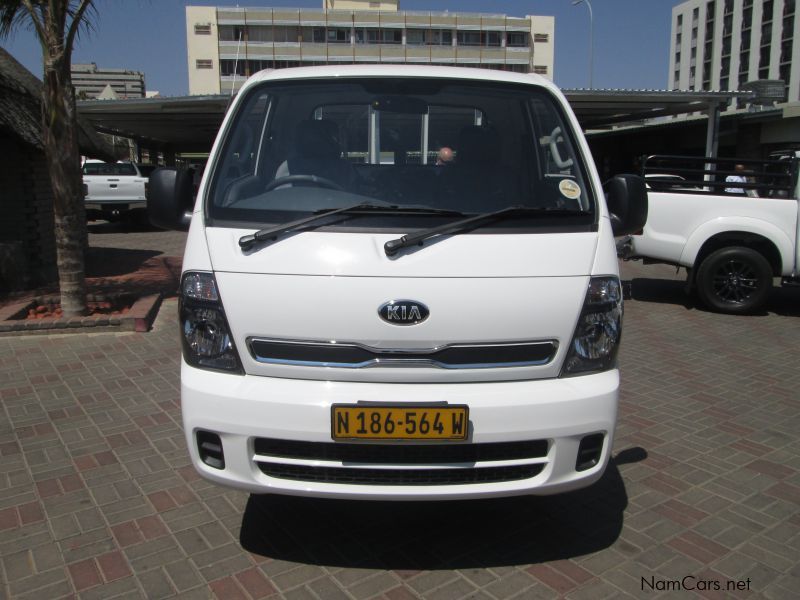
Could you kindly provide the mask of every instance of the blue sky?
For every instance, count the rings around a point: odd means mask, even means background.
[[[280,0],[276,2],[253,0],[234,2],[223,0],[95,0],[97,11],[94,30],[84,34],[76,46],[72,62],[96,62],[100,67],[121,68],[144,71],[147,90],[158,90],[164,95],[185,95],[188,89],[184,6],[189,5],[213,5],[322,7],[322,0]],[[668,77],[669,43],[671,9],[679,0],[592,0],[594,15],[594,88],[665,89]],[[400,0],[400,10],[438,10],[503,13],[513,16],[530,14],[555,16],[555,83],[564,88],[589,87],[589,15],[585,5],[572,6],[571,0]],[[41,50],[31,31],[22,28],[1,44],[37,76],[41,78]]]

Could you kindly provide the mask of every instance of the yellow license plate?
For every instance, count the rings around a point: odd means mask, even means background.
[[[464,405],[432,406],[428,405],[399,406],[332,405],[332,439],[413,439],[436,440],[463,440],[467,438],[468,426],[468,407]]]

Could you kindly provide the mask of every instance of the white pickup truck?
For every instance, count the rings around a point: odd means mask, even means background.
[[[633,236],[618,246],[621,256],[677,265],[687,269],[689,290],[695,289],[701,301],[710,309],[733,314],[751,313],[763,308],[775,278],[780,277],[783,284],[796,284],[800,267],[800,233],[798,167],[800,152],[787,153],[774,160],[712,159],[701,157],[651,156],[643,164],[643,173],[648,184],[649,210],[647,222],[641,234]]]
[[[107,220],[116,220],[132,209],[146,209],[147,187],[149,172],[156,167],[145,165],[138,165],[131,162],[108,163],[96,160],[87,160],[83,166],[83,181],[86,186],[85,205],[89,218],[101,218]]]

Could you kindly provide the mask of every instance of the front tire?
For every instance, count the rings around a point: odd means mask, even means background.
[[[744,314],[753,312],[764,306],[772,286],[773,273],[770,264],[762,254],[755,250],[745,247],[726,247],[713,252],[704,259],[697,270],[697,292],[702,302],[709,308],[715,311],[732,314]]]

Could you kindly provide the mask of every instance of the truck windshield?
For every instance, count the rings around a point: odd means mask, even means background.
[[[570,127],[551,93],[533,86],[458,80],[373,78],[265,83],[250,90],[238,109],[215,165],[205,207],[212,223],[243,227],[285,223],[311,213],[363,203],[387,206],[386,215],[348,219],[347,227],[429,227],[446,218],[446,213],[479,214],[511,206],[551,209],[562,220],[594,222],[594,202],[585,167]],[[500,228],[519,226],[526,213],[522,210],[518,219],[496,225]],[[528,219],[524,227],[545,227],[543,219]],[[439,209],[435,211],[409,211],[411,207]]]

